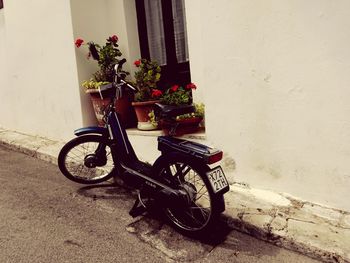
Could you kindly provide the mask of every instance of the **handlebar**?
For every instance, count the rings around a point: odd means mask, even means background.
[[[125,58],[121,60],[115,66],[115,84],[118,86],[126,86],[131,90],[134,92],[137,92],[137,89],[127,82],[124,79],[126,75],[125,72],[121,72],[123,64],[127,61]]]
[[[126,61],[125,57],[124,59],[120,60],[116,69],[116,73],[120,71],[122,67],[122,66]]]
[[[121,97],[122,97],[122,87],[127,87],[134,92],[137,92],[137,89],[127,82],[124,79],[126,75],[126,72],[123,72],[122,69],[123,64],[126,62],[126,59],[121,59],[118,63],[114,65],[115,74],[113,83],[111,83],[112,87],[116,88],[115,89],[115,93],[113,97],[111,97],[111,101],[108,105],[105,111],[104,116],[105,122],[107,121],[106,119],[110,111],[115,110],[115,104],[117,99]]]
[[[134,92],[137,92],[137,89],[130,84],[123,80],[121,80],[121,84],[122,83]]]

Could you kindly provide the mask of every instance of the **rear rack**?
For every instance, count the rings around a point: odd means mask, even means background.
[[[190,141],[180,139],[169,136],[159,136],[158,139],[158,148],[162,153],[173,152],[175,151],[190,155],[203,161],[207,164],[212,164],[221,160],[223,156],[223,151],[213,148],[207,146],[202,144]]]

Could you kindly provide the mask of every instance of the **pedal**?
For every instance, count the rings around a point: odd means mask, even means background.
[[[137,198],[132,208],[129,212],[129,215],[133,217],[134,218],[141,215],[147,211],[147,208],[141,204],[138,198]]]

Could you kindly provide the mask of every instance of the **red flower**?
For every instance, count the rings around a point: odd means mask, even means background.
[[[173,85],[170,90],[173,92],[175,92],[179,89],[179,85]]]
[[[118,37],[115,35],[111,36],[110,36],[108,40],[109,41],[113,43],[119,42],[118,41]]]
[[[163,94],[162,91],[158,90],[159,89],[155,89],[152,91],[152,95],[150,95],[154,98],[157,98],[161,96]]]
[[[78,49],[82,44],[83,44],[84,40],[79,38],[77,40],[76,38],[75,44]]]
[[[194,83],[190,83],[186,85],[186,90],[196,89],[197,88],[195,84]]]
[[[140,66],[141,62],[140,58],[138,61],[137,59],[134,63],[135,66],[138,67]]]

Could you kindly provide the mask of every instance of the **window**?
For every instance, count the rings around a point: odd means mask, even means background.
[[[168,86],[175,83],[183,85],[190,82],[189,58],[188,54],[187,39],[185,11],[184,0],[135,0],[136,2],[139,35],[141,54],[142,58],[157,60],[162,68],[162,77],[160,82],[160,86]]]

